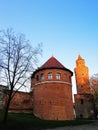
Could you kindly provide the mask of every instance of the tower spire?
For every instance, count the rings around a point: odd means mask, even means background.
[[[79,53],[78,58],[78,60],[82,60],[83,59]]]
[[[78,57],[76,61],[76,68],[74,69],[76,81],[77,91],[77,93],[82,93],[80,94],[85,93],[90,93],[90,89],[89,74],[89,70],[87,66],[85,66],[85,61],[79,54]]]

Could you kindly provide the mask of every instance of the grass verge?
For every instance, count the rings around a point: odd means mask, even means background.
[[[33,114],[17,113],[9,113],[8,115],[8,119],[6,125],[3,125],[2,121],[4,113],[2,112],[4,111],[0,111],[0,130],[42,130],[48,128],[52,128],[66,126],[72,126],[79,125],[88,124],[94,122],[91,120],[78,120],[62,121],[54,121],[42,120],[38,118],[36,118]]]

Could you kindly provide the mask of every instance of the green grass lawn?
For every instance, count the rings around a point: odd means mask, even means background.
[[[3,111],[0,111],[0,130],[42,130],[46,128],[53,128],[57,127],[73,125],[77,125],[88,124],[94,122],[91,120],[81,120],[65,121],[54,121],[42,120],[38,118],[37,118],[32,114],[16,113],[9,113],[8,115],[8,119],[6,125],[3,125],[2,121],[3,117],[3,113],[4,115]]]

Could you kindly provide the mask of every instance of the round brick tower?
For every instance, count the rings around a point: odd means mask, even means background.
[[[62,65],[56,58],[52,56],[52,57],[39,68],[32,74],[31,81],[31,87],[33,95],[33,111],[34,115],[42,119],[51,120],[73,120],[74,118],[73,108],[72,93],[72,85],[71,78],[73,74],[72,71],[71,71]]]

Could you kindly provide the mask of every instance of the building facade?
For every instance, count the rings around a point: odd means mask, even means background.
[[[30,93],[22,92],[16,92],[10,104],[9,111],[18,112],[28,112],[33,113],[33,114],[41,119],[50,120],[72,120],[75,118],[93,118],[95,117],[93,96],[90,91],[89,72],[89,70],[87,66],[85,66],[85,60],[79,55],[76,61],[76,66],[74,70],[75,74],[77,93],[78,94],[74,94],[74,99],[75,103],[73,106],[72,91],[72,80],[73,72],[64,66],[53,56],[48,59],[43,65],[33,72],[32,76],[31,77],[31,91]],[[0,106],[1,110],[5,105],[6,107],[6,102],[8,98],[6,94],[5,97],[3,92],[4,88],[3,86],[0,86]]]
[[[49,60],[44,63],[46,64],[44,64],[33,73],[32,76],[31,81],[32,81],[31,85],[33,94],[33,114],[42,119],[51,120],[73,120],[74,118],[73,108],[72,91],[72,83],[71,78],[73,74],[72,71],[71,71],[62,65],[56,58],[52,56]]]
[[[89,76],[89,71],[87,66],[85,66],[85,60],[79,55],[77,60],[76,61],[76,68],[74,69],[76,81],[77,94],[74,95],[75,103],[75,108],[76,118],[94,118],[95,116],[94,107],[94,103],[93,96],[90,91],[90,87]]]

